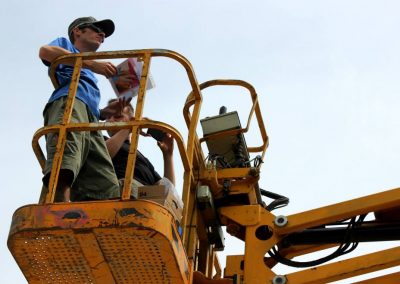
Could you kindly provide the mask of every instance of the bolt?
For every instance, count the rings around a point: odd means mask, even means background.
[[[274,221],[275,225],[279,227],[283,227],[287,225],[288,221],[287,217],[282,215],[280,215],[276,217]]]
[[[283,275],[277,275],[273,278],[272,283],[275,284],[286,284],[287,282],[287,278]]]

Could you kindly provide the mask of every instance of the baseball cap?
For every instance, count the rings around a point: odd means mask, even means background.
[[[68,34],[71,40],[72,32],[72,30],[75,28],[85,24],[91,24],[99,28],[105,33],[105,37],[107,37],[111,35],[114,31],[115,30],[115,26],[112,20],[108,19],[98,21],[93,17],[83,17],[75,19],[69,26],[68,29]]]

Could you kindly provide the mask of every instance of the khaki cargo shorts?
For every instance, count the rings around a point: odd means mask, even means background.
[[[120,193],[119,184],[101,131],[81,131],[77,132],[69,132],[67,136],[64,154],[62,161],[61,169],[66,169],[71,171],[74,177],[71,190],[71,201],[75,201],[97,199],[107,199],[119,197]],[[43,113],[45,126],[50,125],[59,124],[62,120],[66,98],[65,96],[49,104],[47,104]],[[93,115],[82,101],[76,98],[71,118],[71,123],[80,123],[97,122],[97,118]],[[47,160],[43,172],[44,176],[43,181],[47,185],[57,144],[58,137],[58,133],[51,133],[46,135],[46,140]]]

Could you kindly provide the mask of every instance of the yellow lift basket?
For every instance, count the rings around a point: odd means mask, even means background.
[[[188,75],[195,99],[195,109],[198,117],[201,101],[200,91],[190,63],[182,56],[172,51],[153,49],[143,50],[73,54],[60,57],[52,64],[50,74],[54,87],[59,86],[55,74],[55,68],[69,59],[74,59],[74,70],[62,124],[40,128],[34,135],[32,145],[41,166],[44,167],[45,158],[39,144],[39,138],[51,132],[58,132],[59,138],[51,173],[48,192],[42,195],[38,204],[23,206],[14,213],[8,240],[8,247],[29,283],[190,283],[193,267],[185,252],[175,219],[167,209],[155,202],[144,200],[130,200],[130,186],[132,179],[139,133],[142,128],[156,128],[171,134],[177,143],[184,169],[183,199],[187,196],[187,192],[193,179],[192,164],[194,138],[193,134],[197,120],[191,121],[187,149],[179,132],[171,126],[164,123],[150,120],[142,120],[146,86],[151,57],[169,57],[182,64]],[[122,196],[120,200],[64,203],[53,203],[66,137],[68,131],[91,131],[113,129],[131,129],[132,133],[131,145]],[[142,74],[135,112],[135,120],[130,122],[110,123],[69,123],[83,60],[90,59],[112,59],[137,57],[143,64]]]

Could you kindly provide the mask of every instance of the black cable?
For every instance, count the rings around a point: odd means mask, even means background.
[[[224,155],[229,152],[229,151],[220,155],[218,154],[211,154],[209,153],[207,157],[204,161],[204,162],[208,159],[210,162],[215,161],[217,161],[221,166],[218,167],[221,168],[230,168],[232,167],[226,159]]]
[[[261,194],[264,196],[275,200],[265,207],[268,211],[272,211],[272,210],[280,208],[285,206],[288,205],[289,201],[289,198],[279,194],[275,193],[262,189],[260,189]]]
[[[303,261],[305,262],[291,260],[283,257],[279,252],[275,245],[268,253],[270,256],[280,263],[290,266],[300,268],[304,268],[309,267],[316,266],[348,253],[354,250],[358,246],[358,242],[351,242],[352,232],[354,228],[361,226],[366,216],[367,215],[360,215],[357,221],[355,217],[351,218],[347,228],[346,233],[343,240],[339,246],[336,251],[331,254],[316,260],[310,261]]]
[[[260,166],[263,162],[263,161],[260,155],[258,155],[253,159],[254,161],[254,167],[256,168],[260,167]]]
[[[220,168],[231,168],[231,166],[227,160],[226,162],[226,158],[223,156],[218,155],[217,157],[216,155],[216,161],[218,161],[221,166]]]

